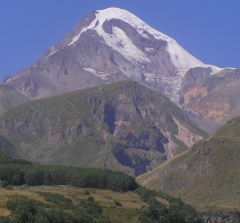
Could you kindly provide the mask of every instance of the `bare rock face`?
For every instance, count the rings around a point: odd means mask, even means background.
[[[187,89],[184,94],[184,100],[183,107],[194,111],[201,115],[206,121],[215,123],[220,126],[224,124],[229,120],[234,117],[238,115],[240,111],[240,74],[240,69],[224,69],[224,70],[214,75],[210,76],[204,80],[198,85],[197,84],[191,88]]]
[[[240,223],[240,219],[238,215],[235,213],[227,213],[223,216],[219,215],[220,216],[210,215],[204,215],[203,217],[205,222],[208,223]]]
[[[193,87],[194,87],[202,83],[209,78],[212,71],[213,70],[209,67],[207,68],[197,67],[195,68],[191,68],[186,72],[182,81],[182,89],[183,93],[184,93]]]

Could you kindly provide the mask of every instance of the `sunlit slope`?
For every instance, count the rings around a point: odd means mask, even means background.
[[[223,209],[227,210],[229,209],[240,208],[240,164],[239,160],[240,156],[240,115],[230,121],[215,134],[197,143],[189,150],[160,166],[154,170],[138,177],[137,179],[140,184],[152,189],[163,190],[171,195],[180,196],[186,201],[196,206],[200,209],[205,209],[211,207],[215,210]]]

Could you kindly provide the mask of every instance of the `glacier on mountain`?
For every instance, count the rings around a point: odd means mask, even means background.
[[[152,35],[157,39],[167,41],[168,45],[166,50],[168,51],[171,57],[172,62],[178,70],[184,69],[188,69],[194,67],[201,67],[206,65],[194,57],[182,48],[176,41],[164,34],[156,30],[149,26],[144,22],[136,16],[129,12],[125,10],[117,8],[106,8],[108,9],[100,10],[96,11],[96,17],[89,26],[83,28],[77,35],[73,37],[71,43],[70,41],[69,46],[78,40],[82,33],[89,29],[96,30],[99,36],[102,36],[106,43],[126,57],[128,60],[132,61],[133,59],[139,61],[139,62],[144,61],[148,62],[147,57],[138,49],[133,45],[123,31],[118,29],[119,28],[114,27],[113,31],[113,35],[110,35],[104,31],[102,25],[107,20],[115,19],[119,19],[129,24],[143,37],[148,38],[148,36],[142,32],[145,30]],[[117,43],[121,39],[125,44],[125,49],[118,46]]]

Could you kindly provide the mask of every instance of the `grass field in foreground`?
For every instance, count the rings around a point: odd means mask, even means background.
[[[0,187],[0,216],[9,216],[11,213],[5,207],[7,200],[12,196],[16,195],[20,195],[43,202],[47,202],[36,192],[47,192],[60,194],[66,197],[71,199],[73,204],[77,204],[82,200],[86,200],[89,196],[84,192],[88,191],[92,197],[94,197],[95,201],[99,203],[102,207],[104,215],[109,215],[110,219],[114,222],[118,223],[125,222],[138,222],[137,218],[138,210],[144,205],[148,204],[144,202],[138,197],[138,195],[132,192],[120,193],[107,190],[89,189],[84,189],[72,188],[57,186],[39,186],[37,187],[16,187],[12,190],[6,190]],[[160,198],[156,198],[160,201],[167,205],[169,205],[168,201]],[[115,201],[119,201],[122,205],[121,208],[115,206]]]

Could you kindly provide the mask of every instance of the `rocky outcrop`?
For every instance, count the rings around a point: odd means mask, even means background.
[[[182,91],[185,92],[194,87],[202,83],[209,78],[211,73],[212,73],[212,69],[209,67],[205,68],[199,67],[195,67],[197,68],[191,68],[186,72],[182,81]]]
[[[240,69],[226,69],[218,73],[209,77],[204,81],[198,85],[192,87],[185,91],[184,96],[184,101],[183,106],[185,109],[192,110],[200,114],[202,118],[206,121],[215,123],[219,125],[223,125],[229,120],[238,115],[240,110],[240,92],[239,88],[240,84]]]
[[[202,139],[203,139],[203,137],[197,134],[195,134],[192,132],[178,121],[179,120],[174,119],[174,120],[177,125],[178,129],[178,135],[176,135],[177,138],[189,147],[190,147],[194,144]]]
[[[230,213],[226,213],[228,214],[224,214],[224,216],[207,215],[204,215],[203,217],[205,222],[208,223],[240,223],[240,219],[238,214]]]

